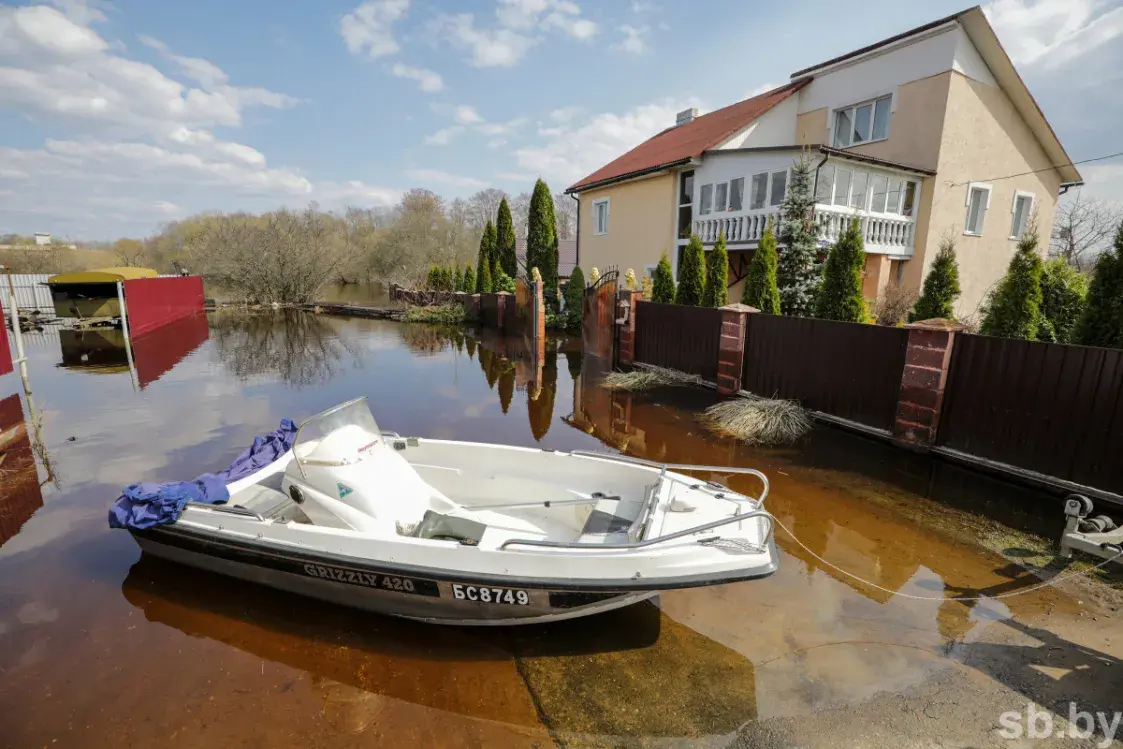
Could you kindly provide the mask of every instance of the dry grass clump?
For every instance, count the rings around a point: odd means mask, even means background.
[[[612,372],[605,376],[601,384],[605,389],[627,391],[644,391],[658,387],[675,386],[706,385],[701,377],[672,369],[658,367],[646,366],[629,372]]]
[[[805,410],[798,402],[790,400],[741,397],[728,399],[707,408],[702,417],[703,422],[712,430],[725,436],[731,436],[751,445],[781,445],[793,443],[811,429],[811,421]]]

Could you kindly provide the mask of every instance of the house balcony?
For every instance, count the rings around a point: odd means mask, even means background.
[[[858,217],[863,235],[865,252],[889,255],[900,258],[911,257],[913,253],[915,229],[915,217],[876,213],[817,203],[815,207],[815,221],[818,226],[820,244],[827,246],[834,244],[853,218]],[[778,206],[766,209],[699,219],[693,222],[693,231],[704,244],[712,245],[722,233],[729,245],[754,245],[759,242],[771,217],[774,231],[778,233],[779,215]]]

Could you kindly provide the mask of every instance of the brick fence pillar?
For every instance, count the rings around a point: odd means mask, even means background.
[[[496,292],[496,328],[501,332],[505,330],[505,322],[507,303],[514,304],[513,296],[505,292]]]
[[[636,324],[637,302],[643,299],[643,290],[623,290],[618,293],[618,298],[616,322],[619,327],[618,332],[618,365],[631,365],[635,358],[635,328]]]
[[[950,320],[932,319],[907,325],[909,332],[906,355],[893,431],[894,440],[903,446],[925,450],[935,442],[942,408],[945,387],[956,333],[965,330],[965,325]]]
[[[546,314],[543,281],[531,281],[532,302],[533,306],[531,319],[532,323],[532,337],[536,359],[543,363],[545,359],[546,333]]]
[[[744,350],[749,314],[759,312],[756,308],[739,303],[735,303],[721,307],[721,329],[717,370],[717,390],[720,395],[734,395],[741,389],[743,369]]]

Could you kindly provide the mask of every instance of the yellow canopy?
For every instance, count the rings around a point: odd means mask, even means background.
[[[115,283],[120,281],[154,277],[158,276],[158,272],[152,269],[135,267],[109,267],[95,270],[65,273],[52,276],[47,280],[48,284]]]

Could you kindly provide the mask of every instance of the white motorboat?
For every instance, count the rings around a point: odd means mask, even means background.
[[[175,523],[131,531],[144,551],[179,562],[309,596],[392,615],[446,624],[514,624],[566,619],[622,607],[651,597],[663,590],[707,586],[766,577],[778,568],[770,516],[763,508],[769,482],[761,472],[744,468],[664,465],[625,456],[581,451],[566,452],[467,442],[404,437],[380,431],[362,398],[316,415],[300,425],[290,451],[255,473],[227,484],[231,496],[226,504],[188,503]],[[679,472],[685,470],[752,474],[763,487],[755,498]]]

